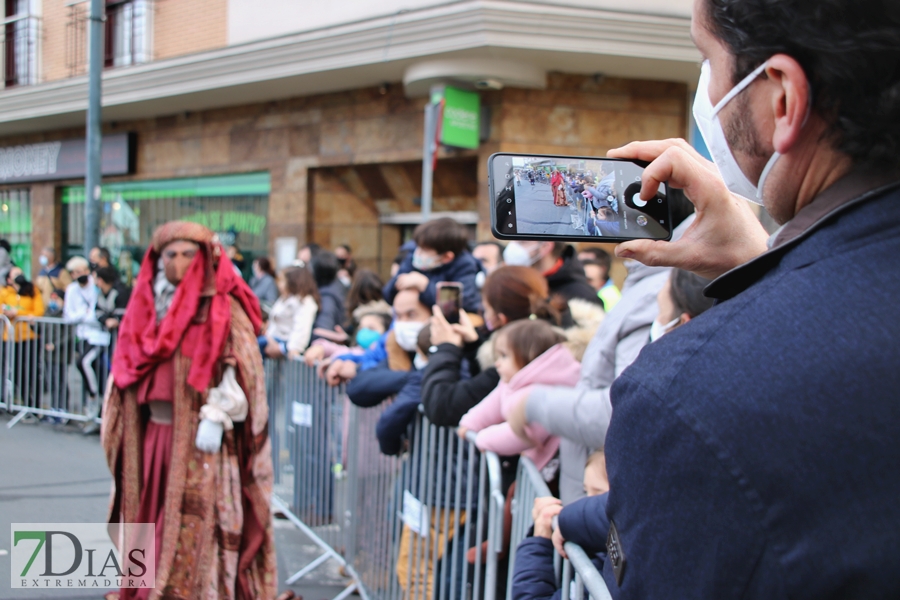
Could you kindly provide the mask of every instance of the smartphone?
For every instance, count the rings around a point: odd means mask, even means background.
[[[498,239],[555,241],[620,242],[635,239],[670,240],[672,229],[667,185],[661,184],[654,198],[642,200],[640,196],[642,174],[648,162],[607,158],[495,153],[489,159],[489,183],[492,211],[492,232]]]
[[[437,293],[437,302],[444,316],[449,323],[455,324],[460,322],[460,312],[462,308],[462,295],[463,287],[462,283],[456,282],[441,282],[436,285]]]

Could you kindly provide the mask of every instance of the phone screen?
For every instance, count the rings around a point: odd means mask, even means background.
[[[641,180],[645,166],[631,161],[603,158],[567,157],[543,155],[494,154],[489,162],[493,225],[493,233],[500,239],[563,239],[576,241],[611,242],[642,238],[666,240],[672,235],[666,185],[661,184],[655,197],[645,201],[640,198]]]
[[[462,284],[456,283],[442,283],[437,285],[437,297],[438,305],[447,321],[452,324],[459,323],[459,315],[461,308],[461,304]]]

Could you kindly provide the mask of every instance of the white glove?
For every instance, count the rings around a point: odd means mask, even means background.
[[[202,419],[199,424],[195,444],[198,450],[208,453],[216,453],[220,450],[221,446],[224,429],[223,424],[206,419]]]

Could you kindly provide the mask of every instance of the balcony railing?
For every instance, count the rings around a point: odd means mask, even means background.
[[[109,68],[145,63],[151,61],[151,48],[152,0],[127,0],[117,1],[109,0],[106,4],[106,10],[104,28],[104,67]],[[70,76],[82,75],[87,72],[88,20],[88,2],[79,2],[69,6],[69,12],[66,30],[66,64]]]
[[[4,87],[11,87],[35,84],[39,79],[38,66],[40,31],[40,18],[25,13],[15,13],[3,19],[2,38],[2,55],[3,83]],[[26,4],[22,2],[15,3],[9,2],[6,6]]]

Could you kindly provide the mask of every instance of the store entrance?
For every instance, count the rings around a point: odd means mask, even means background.
[[[358,267],[372,269],[384,278],[389,275],[391,263],[417,223],[421,222],[421,161],[319,168],[311,171],[311,198],[308,225],[308,239],[328,249],[344,244],[350,244]],[[471,227],[474,240],[474,226],[477,222],[477,159],[473,157],[440,159],[434,174],[433,213],[446,213]]]

